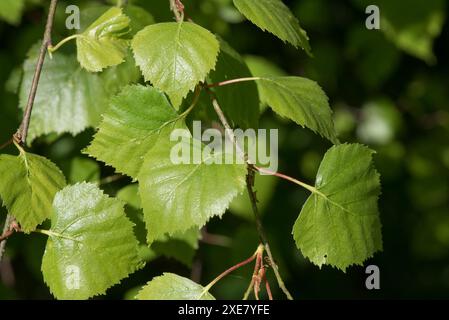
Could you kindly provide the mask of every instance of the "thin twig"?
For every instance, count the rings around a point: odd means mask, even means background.
[[[22,122],[18,130],[14,135],[12,140],[17,142],[22,145],[25,145],[28,133],[29,125],[31,118],[32,111],[40,77],[48,47],[51,45],[51,35],[56,8],[58,0],[52,0],[50,6],[45,29],[44,36],[34,74],[31,87]],[[3,234],[11,229],[11,223],[15,220],[9,213],[5,220],[4,230]],[[0,242],[0,262],[2,258],[6,244],[6,238]]]
[[[262,78],[258,77],[248,77],[244,78],[240,78],[223,81],[215,83],[209,84],[205,87],[210,88],[211,88],[223,86],[237,83],[244,82],[260,80]]]
[[[52,0],[50,6],[45,29],[44,36],[39,55],[29,95],[22,122],[19,129],[16,134],[20,141],[22,145],[25,145],[28,133],[29,125],[31,117],[32,111],[40,77],[44,62],[48,47],[51,45],[51,35],[55,13],[58,0]]]
[[[259,253],[262,249],[264,247],[260,246],[259,246],[256,251],[252,256],[245,260],[229,268],[222,273],[213,280],[206,286],[204,288],[199,298],[200,298],[205,294],[218,282],[223,278],[231,273],[236,270],[250,263],[256,259]]]
[[[257,256],[251,281],[244,295],[243,300],[248,300],[250,294],[254,287],[256,278],[262,262],[262,258],[261,257],[263,253],[263,251],[261,251]],[[262,248],[264,248],[263,246],[262,244]]]
[[[2,259],[6,244],[6,240],[8,238],[3,236],[6,235],[7,235],[10,229],[10,225],[12,221],[13,218],[12,217],[9,213],[6,217],[5,222],[3,229],[2,235],[0,243],[0,261],[1,263]]]
[[[232,239],[226,236],[215,234],[208,233],[204,228],[201,231],[201,242],[211,245],[226,247],[230,247],[232,242]]]
[[[273,258],[267,237],[266,237],[257,206],[257,199],[255,191],[253,190],[254,182],[254,166],[250,163],[248,161],[246,154],[245,155],[245,160],[248,164],[247,189],[251,202],[254,216],[255,216],[257,230],[260,238],[264,246],[268,256],[277,280],[279,286],[289,300],[293,300],[293,298],[288,290],[285,285],[281,276],[279,272],[278,267]],[[230,126],[217,100],[208,88],[205,89],[210,93],[212,101],[213,106],[221,122],[225,129],[226,133],[236,146],[237,149],[239,149],[236,139]],[[241,150],[237,150],[241,152]]]

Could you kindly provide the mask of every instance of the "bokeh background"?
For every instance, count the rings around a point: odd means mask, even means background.
[[[200,24],[219,34],[254,65],[272,63],[272,73],[306,76],[319,82],[329,96],[341,141],[364,143],[377,151],[375,161],[382,178],[382,194],[380,204],[384,250],[365,263],[378,265],[381,272],[381,289],[370,291],[365,288],[365,267],[351,267],[345,273],[326,266],[320,269],[302,257],[291,236],[291,228],[308,194],[294,185],[267,177],[257,179],[257,188],[265,227],[287,286],[297,299],[328,298],[351,299],[404,298],[449,298],[449,24],[447,19],[449,4],[443,0],[370,0],[285,0],[310,36],[314,59],[284,43],[246,21],[234,8],[231,0],[184,0],[187,14]],[[197,251],[172,242],[147,252],[147,266],[112,289],[103,298],[121,299],[133,297],[137,288],[163,272],[175,272],[206,284],[225,269],[250,256],[257,246],[258,238],[248,202],[241,196],[221,220],[215,219],[209,224]],[[14,15],[0,10],[0,143],[8,140],[18,127],[20,116],[16,87],[19,70],[28,50],[42,35],[49,0],[24,0],[25,6]],[[52,297],[42,278],[40,264],[46,241],[45,236],[16,234],[8,242],[5,262],[0,265],[0,299],[48,299]],[[266,110],[261,117],[261,127],[280,129],[280,171],[312,183],[322,157],[331,144]],[[94,130],[90,129],[75,137],[68,135],[43,137],[32,144],[32,151],[49,157],[60,166],[70,181],[85,180],[97,181],[113,174],[110,170],[84,157],[80,152],[88,143]],[[215,297],[225,299],[240,298],[249,283],[252,267],[246,267],[223,280],[212,290]],[[167,0],[136,0],[131,2],[147,9],[157,21],[172,21]],[[55,25],[54,40],[70,34],[64,27],[65,7],[70,4],[84,6],[108,1],[72,1],[60,1]],[[365,25],[365,7],[376,3],[381,9],[381,30],[366,30]],[[107,193],[114,194],[127,182],[122,180],[103,185]],[[271,277],[272,287],[277,298],[283,297]],[[0,210],[0,221],[4,221],[5,211]],[[7,148],[1,152],[14,153],[14,148]]]

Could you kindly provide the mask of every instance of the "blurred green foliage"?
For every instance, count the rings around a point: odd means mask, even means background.
[[[346,274],[326,266],[321,270],[302,257],[291,236],[291,228],[308,193],[283,181],[272,182],[269,177],[259,177],[256,185],[260,190],[264,224],[282,273],[295,298],[441,298],[449,295],[449,25],[446,18],[448,4],[443,0],[369,0],[296,0],[284,1],[295,13],[310,37],[314,58],[309,57],[245,21],[232,5],[232,0],[184,0],[187,14],[200,24],[217,33],[247,59],[250,68],[266,72],[260,64],[261,57],[277,66],[274,72],[305,76],[318,81],[329,95],[341,141],[361,141],[377,151],[375,162],[382,176],[381,217],[383,225],[384,251],[366,263],[379,265],[381,272],[381,291],[365,290],[365,268],[353,266]],[[48,1],[22,0],[17,2],[17,12],[0,14],[0,31],[0,143],[8,140],[17,128],[21,117],[16,96],[18,72],[28,50],[42,35]],[[236,212],[211,221],[193,261],[194,277],[204,285],[228,267],[250,256],[257,246],[258,237],[247,205],[242,203],[243,197],[231,207]],[[42,279],[40,265],[45,243],[44,236],[15,234],[8,242],[7,258],[1,266],[0,298],[52,298]],[[263,127],[279,129],[280,171],[305,180],[311,183],[323,154],[330,146],[327,141],[279,118],[267,109],[260,120]],[[71,182],[82,180],[97,181],[115,174],[110,168],[99,166],[81,155],[80,150],[88,144],[94,131],[90,129],[77,136],[48,136],[35,141],[31,150],[48,157],[60,166]],[[154,252],[145,251],[150,261],[146,267],[110,290],[105,298],[132,298],[135,289],[162,272],[173,272],[189,277],[191,270],[188,265],[166,257],[155,258]],[[251,268],[247,267],[233,274],[218,284],[212,293],[218,298],[239,298],[250,281]],[[157,21],[173,21],[166,0],[135,0],[131,2],[147,9]],[[60,1],[55,23],[54,40],[58,40],[71,33],[64,28],[65,7],[70,4],[85,6],[93,1]],[[381,16],[381,30],[366,30],[365,25],[367,4],[379,4]],[[103,185],[104,191],[115,195],[128,181],[119,180]],[[272,280],[275,296],[282,297]],[[13,153],[15,148],[8,147],[4,152]],[[5,213],[2,207],[0,217],[3,222]],[[98,1],[104,4],[116,1]]]

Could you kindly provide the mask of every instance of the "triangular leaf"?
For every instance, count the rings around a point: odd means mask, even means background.
[[[316,82],[305,78],[297,77],[266,77],[257,80],[261,94],[272,109],[280,115],[288,118],[300,125],[308,128],[335,143],[338,143],[338,141],[332,118],[332,112],[330,108],[327,96]]]
[[[22,230],[27,233],[32,231],[51,215],[53,198],[58,191],[65,186],[65,178],[59,169],[50,161],[43,157],[29,153],[21,152],[19,156],[4,155],[0,155],[0,175],[1,179],[0,188],[0,196],[9,213],[16,218],[20,225]]]
[[[110,106],[104,115],[98,131],[90,145],[85,152],[103,162],[114,167],[120,172],[136,178],[142,165],[144,156],[156,141],[163,127],[175,122],[178,115],[169,102],[163,93],[152,87],[147,87],[139,85],[135,85],[126,87],[116,96],[111,99]]]
[[[81,69],[74,56],[57,52],[51,60],[46,58],[36,96],[29,129],[28,142],[31,143],[36,137],[54,132],[59,134],[66,132],[76,135],[88,127],[95,126],[99,123],[101,113],[106,109],[109,97],[115,94],[124,85],[135,82],[139,79],[139,73],[131,58],[125,63],[113,68],[109,68],[100,74],[93,74]],[[34,73],[37,56],[37,52],[34,47],[29,57],[23,65],[24,75],[20,90],[20,107],[24,110],[26,105]]]
[[[108,67],[120,64],[125,60],[128,44],[128,40],[119,38],[130,31],[130,19],[123,13],[121,8],[116,7],[112,7],[101,16],[82,33],[76,37],[77,49],[77,57],[82,67],[91,72],[98,72]]]
[[[320,267],[324,264],[334,266],[344,271],[352,264],[361,264],[376,252],[382,249],[381,227],[377,203],[380,192],[380,186],[379,175],[373,166],[372,159],[373,151],[359,144],[345,144],[332,147],[326,154],[319,168],[316,179],[316,191],[307,200],[293,228],[293,235],[297,245],[305,257],[309,258],[312,262]]]
[[[234,0],[234,4],[241,13],[252,22],[260,28],[273,34],[285,42],[288,42],[296,47],[302,47],[310,55],[311,51],[306,32],[300,27],[298,20],[292,13],[288,7],[280,0]]]
[[[133,233],[133,225],[127,218],[124,211],[122,202],[114,198],[110,198],[93,184],[83,183],[67,187],[58,193],[54,199],[51,231],[47,232],[49,236],[42,263],[42,270],[45,281],[56,298],[61,299],[86,299],[93,296],[105,293],[106,289],[116,284],[140,267],[140,261],[138,257],[138,242]]]
[[[145,285],[137,295],[135,299],[142,300],[215,300],[215,298],[208,292],[203,293],[204,287],[196,283],[191,280],[172,273],[164,273],[162,276],[156,277]]]
[[[168,134],[165,138],[161,137],[153,148],[149,151],[145,157],[144,163],[138,177],[139,183],[139,192],[141,196],[145,220],[147,226],[149,243],[167,233],[170,235],[187,230],[194,226],[202,227],[212,216],[221,216],[225,211],[234,197],[242,191],[245,185],[246,169],[246,164],[217,164],[218,160],[224,162],[226,154],[218,152],[211,152],[206,156],[202,156],[205,149],[199,141],[186,136],[179,142],[170,141]],[[199,154],[200,159],[194,162],[192,158],[186,163],[175,163],[171,157],[176,150],[187,153],[194,157]]]
[[[131,44],[136,62],[143,74],[146,81],[150,81],[155,87],[167,93],[173,105],[178,108],[182,101],[186,96],[197,84],[205,79],[210,70],[214,68],[219,50],[219,44],[215,36],[207,30],[193,23],[187,22],[177,23],[172,22],[168,23],[160,23],[149,26],[137,33]]]

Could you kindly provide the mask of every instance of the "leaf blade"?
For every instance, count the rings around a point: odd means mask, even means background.
[[[246,169],[246,164],[218,164],[212,162],[227,156],[221,153],[213,154],[209,159],[212,163],[206,164],[207,160],[203,158],[195,164],[193,162],[174,164],[170,156],[172,151],[178,148],[184,150],[192,150],[192,155],[202,153],[204,149],[198,140],[194,143],[191,137],[185,137],[178,143],[171,142],[167,134],[167,138],[160,138],[156,144],[147,154],[142,168],[138,176],[139,186],[139,192],[141,196],[148,233],[147,241],[150,243],[167,233],[170,235],[187,230],[194,226],[202,227],[212,216],[221,216],[228,207],[233,198],[243,190],[245,185]]]
[[[89,72],[100,72],[105,68],[117,65],[124,62],[127,51],[128,44],[126,40],[119,37],[129,32],[130,19],[124,14],[121,8],[116,7],[112,7],[91,24],[85,31],[76,37],[77,51],[77,58],[81,66]]]
[[[257,80],[261,94],[272,109],[280,115],[289,118],[299,125],[307,127],[317,133],[331,141],[333,143],[337,145],[338,141],[332,118],[332,111],[330,108],[327,96],[316,82],[305,78],[297,77],[263,77]]]
[[[285,42],[288,42],[296,47],[302,47],[311,56],[311,51],[306,32],[301,28],[297,19],[286,5],[280,0],[233,0],[236,7],[245,17],[264,31],[267,31],[273,34]]]
[[[376,252],[382,249],[381,228],[377,204],[380,188],[379,176],[372,163],[372,150],[357,144],[343,144],[331,148],[326,154],[318,171],[316,185],[317,192],[313,193],[307,200],[293,228],[293,236],[298,247],[307,258],[320,267],[324,264],[329,264],[345,271],[347,267],[353,264],[361,264]]]
[[[138,32],[132,41],[131,46],[133,50],[135,59],[143,74],[146,81],[150,81],[155,87],[167,93],[176,109],[189,92],[193,90],[197,83],[203,81],[210,70],[214,69],[219,49],[219,44],[215,36],[207,30],[193,23],[187,22],[178,23],[170,22],[151,25]]]
[[[110,198],[93,184],[87,183],[81,183],[65,188],[56,195],[53,205],[52,225],[49,233],[49,237],[42,262],[42,270],[45,281],[56,298],[61,299],[86,299],[95,295],[104,294],[106,289],[119,282],[140,267],[140,260],[138,256],[138,243],[133,233],[133,224],[126,218],[122,202],[116,199]]]
[[[173,122],[177,119],[178,115],[167,99],[164,94],[153,88],[139,85],[135,85],[126,87],[116,96],[111,99],[110,107],[104,115],[98,131],[95,135],[94,139],[84,152],[89,155],[114,167],[120,172],[136,178],[142,165],[144,156],[152,147],[155,143],[162,128],[169,123]]]
[[[164,273],[162,276],[156,277],[140,290],[136,297],[139,300],[216,300],[209,292],[202,294],[204,289],[202,286],[186,278],[170,273]]]

